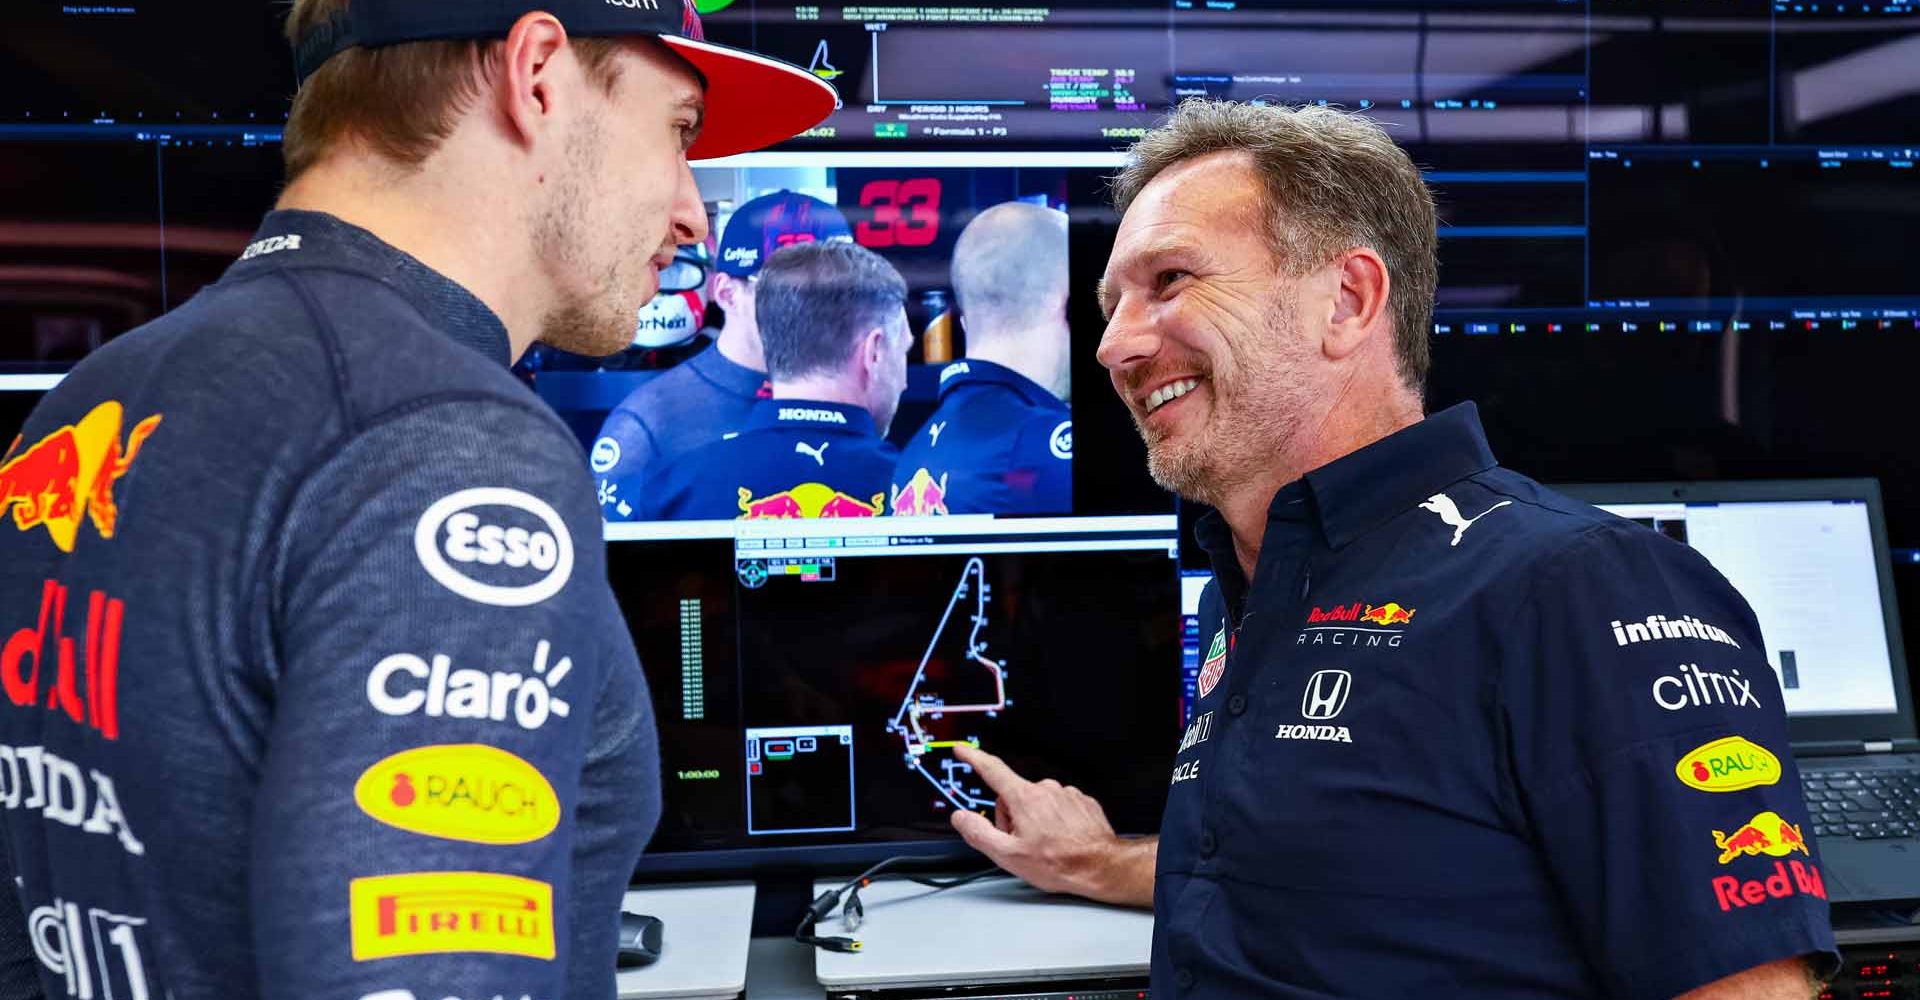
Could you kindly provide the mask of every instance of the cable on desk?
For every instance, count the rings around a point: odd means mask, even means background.
[[[819,923],[829,917],[845,900],[844,921],[849,931],[857,930],[864,919],[864,907],[859,898],[859,892],[892,866],[922,860],[911,856],[896,856],[881,861],[839,887],[825,891],[814,899],[795,931],[795,941],[836,952],[850,953],[861,951],[862,942],[847,936],[818,936],[813,933]],[[898,872],[894,877],[939,890],[955,888],[1003,873],[997,866],[963,875],[945,878]]]

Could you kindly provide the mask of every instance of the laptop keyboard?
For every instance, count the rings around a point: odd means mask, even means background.
[[[1816,836],[1866,839],[1899,839],[1920,836],[1920,769],[1885,768],[1855,771],[1826,770],[1802,774],[1802,787]]]

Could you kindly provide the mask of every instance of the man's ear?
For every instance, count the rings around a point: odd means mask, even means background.
[[[502,46],[499,64],[491,79],[492,92],[513,140],[523,146],[530,146],[544,130],[555,111],[557,99],[566,90],[557,85],[564,72],[579,72],[573,59],[561,57],[568,51],[568,38],[565,28],[553,15],[537,11],[521,17],[514,25]]]
[[[1346,251],[1332,263],[1334,290],[1331,314],[1322,342],[1324,354],[1331,359],[1342,359],[1354,353],[1376,333],[1391,332],[1379,322],[1387,316],[1391,281],[1385,263],[1374,250],[1364,247]]]
[[[738,296],[745,291],[740,287],[746,283],[742,280],[724,272],[714,271],[710,280],[711,301],[720,305],[722,309],[731,314],[735,311]]]
[[[877,326],[868,330],[860,340],[859,353],[866,378],[872,380],[885,364],[890,338],[888,331],[884,326]]]

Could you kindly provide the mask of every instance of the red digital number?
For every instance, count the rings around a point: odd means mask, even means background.
[[[936,242],[939,234],[942,185],[938,178],[922,177],[905,180],[876,180],[865,185],[860,194],[859,205],[872,210],[872,219],[856,224],[856,241],[863,246],[876,249],[892,247],[924,247]]]

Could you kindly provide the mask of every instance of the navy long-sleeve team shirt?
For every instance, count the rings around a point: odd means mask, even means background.
[[[1668,538],[1552,492],[1494,463],[1471,404],[1460,405],[1307,475],[1275,497],[1253,580],[1243,579],[1226,525],[1212,514],[1198,528],[1217,574],[1201,599],[1202,636],[1209,636],[1194,712],[1173,771],[1158,856],[1152,972],[1155,998],[1612,998],[1662,1000],[1772,960],[1811,954],[1837,964],[1820,867],[1789,747],[1782,697],[1750,608],[1702,556]]]
[[[765,374],[730,361],[713,345],[635,389],[608,415],[591,450],[590,463],[596,477],[603,517],[611,522],[638,519],[645,502],[639,495],[649,479],[689,451],[742,430],[759,400],[771,397]]]
[[[886,492],[898,453],[877,431],[872,415],[864,408],[831,402],[793,399],[760,400],[739,433],[685,452],[650,476],[637,496],[628,498],[635,508],[632,517],[639,520],[758,519],[872,517],[886,514]]]
[[[973,358],[946,366],[941,375],[939,406],[902,450],[891,485],[891,513],[898,515],[967,514],[1066,514],[1072,512],[1072,423],[1069,405],[1030,379],[1001,365]]]
[[[20,905],[0,906],[0,994],[106,999],[612,997],[619,901],[658,813],[658,754],[645,681],[606,579],[596,500],[567,429],[509,374],[506,329],[467,291],[365,232],[322,214],[275,211],[227,276],[175,312],[96,351],[39,405],[0,469],[0,796],[5,844],[0,866]]]

